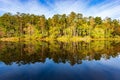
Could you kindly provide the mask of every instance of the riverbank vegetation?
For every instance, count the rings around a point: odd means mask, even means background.
[[[105,40],[109,39],[112,40],[117,39],[115,40],[120,39],[120,21],[116,19],[112,19],[107,17],[104,19],[103,19],[100,17],[96,17],[88,16],[90,17],[85,17],[81,14],[80,13],[76,14],[75,12],[71,12],[69,15],[63,14],[56,14],[52,17],[51,18],[47,18],[43,15],[39,15],[20,13],[19,12],[16,14],[6,13],[1,16],[0,17],[0,36],[1,40],[9,41],[9,40],[13,41],[13,40],[17,41],[22,40],[53,40],[68,41],[72,41],[89,40],[96,40],[100,39],[101,40]]]

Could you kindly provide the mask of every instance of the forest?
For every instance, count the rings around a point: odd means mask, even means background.
[[[64,14],[55,14],[54,16],[47,18],[43,15],[39,15],[22,13],[17,12],[16,14],[6,13],[0,16],[0,36],[1,40],[11,39],[12,40],[59,40],[63,41],[74,40],[99,39],[119,39],[120,37],[120,20],[114,19],[110,19],[112,18],[107,17],[104,19],[103,19],[100,17],[94,17],[90,16],[88,17],[84,17],[83,14],[79,13],[72,12],[68,15]]]

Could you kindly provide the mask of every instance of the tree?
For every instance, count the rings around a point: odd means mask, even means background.
[[[98,25],[102,24],[102,20],[101,17],[95,17],[95,21],[96,25]]]
[[[104,29],[100,28],[97,28],[97,27],[93,29],[91,35],[92,38],[104,38],[105,35],[104,36],[105,31],[104,33]]]
[[[88,16],[90,17],[85,17],[80,13],[76,14],[75,12],[71,12],[69,15],[63,14],[57,14],[53,15],[53,17],[47,19],[44,15],[37,15],[31,14],[19,13],[19,12],[16,14],[6,13],[1,16],[0,17],[0,37],[19,37],[19,39],[24,38],[24,36],[28,35],[33,37],[35,34],[35,37],[42,39],[51,37],[52,38],[56,39],[60,37],[65,37],[69,38],[74,37],[84,37],[88,36],[94,38],[103,38],[120,37],[120,21],[116,19],[112,19],[107,17],[104,19],[103,19],[100,17],[96,17]]]
[[[40,15],[39,24],[39,29],[41,32],[40,33],[44,36],[42,37],[46,36],[43,34],[46,34],[45,30],[46,32],[46,19],[44,15],[42,15],[41,17]]]

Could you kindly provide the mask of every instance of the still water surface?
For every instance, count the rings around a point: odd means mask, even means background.
[[[79,42],[75,43],[71,42],[67,43],[59,42],[27,42],[29,43],[21,42],[16,43],[10,42],[0,42],[0,80],[120,80],[120,55],[119,57],[120,51],[120,43],[116,41],[94,41],[92,42]]]

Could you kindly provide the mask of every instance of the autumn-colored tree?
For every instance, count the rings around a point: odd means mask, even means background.
[[[67,15],[65,14],[56,14],[52,16],[54,17],[47,18],[43,15],[37,15],[31,14],[19,13],[19,12],[16,14],[6,13],[0,16],[0,37],[15,37],[24,38],[24,36],[29,34],[29,36],[31,36],[36,35],[33,37],[42,38],[52,38],[56,39],[60,37],[64,37],[68,38],[75,37],[84,37],[88,36],[92,38],[111,38],[120,37],[120,21],[116,19],[112,19],[107,17],[108,18],[103,19],[100,17],[96,17],[88,16],[90,17],[85,17],[80,13],[71,12],[71,13]]]

